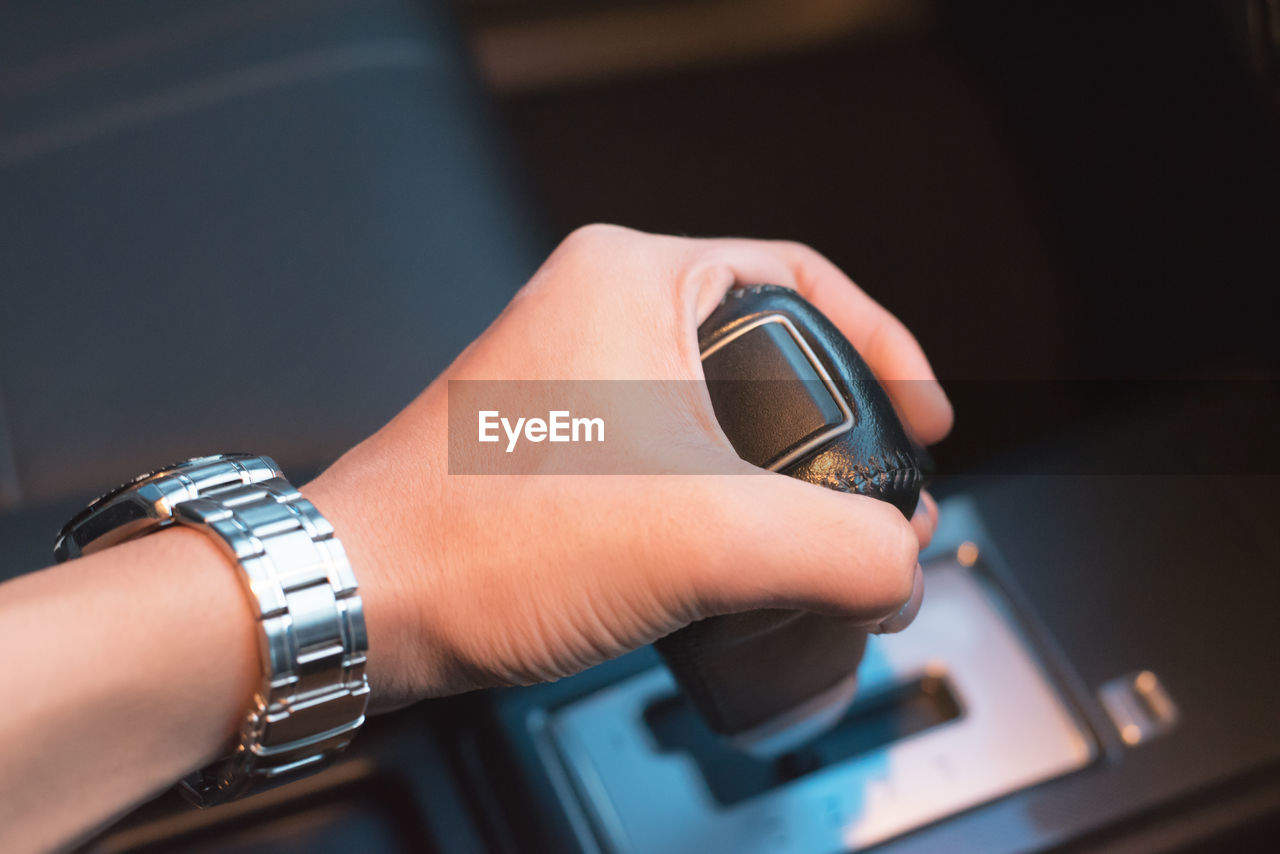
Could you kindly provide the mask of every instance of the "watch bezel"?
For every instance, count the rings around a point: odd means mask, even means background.
[[[169,476],[183,468],[224,460],[248,460],[261,456],[247,453],[231,453],[195,456],[142,473],[104,493],[90,502],[59,529],[54,548],[55,561],[62,562],[123,542],[172,523],[172,516],[162,517],[155,512],[154,502],[145,500],[137,491],[148,483]]]

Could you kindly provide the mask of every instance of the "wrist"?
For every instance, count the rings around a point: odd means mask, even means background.
[[[122,589],[151,589],[156,595],[134,618],[157,629],[139,643],[153,648],[151,655],[159,657],[165,672],[163,680],[148,672],[137,691],[151,694],[149,702],[162,710],[173,701],[173,695],[193,699],[183,725],[171,733],[184,754],[183,773],[214,761],[228,751],[263,679],[257,627],[234,562],[204,533],[178,526],[119,546],[113,570],[130,575]],[[160,720],[184,719],[161,712]]]
[[[302,771],[314,770],[344,750],[365,719],[370,690],[365,672],[368,644],[358,583],[330,522],[289,482],[272,458],[241,453],[201,456],[146,473],[98,497],[62,527],[54,553],[63,562],[178,525],[202,533],[230,559],[256,629],[261,673],[233,749],[182,778],[178,789],[197,806],[211,806],[278,783]],[[205,620],[222,620],[220,611],[202,614]]]
[[[420,558],[402,535],[395,515],[399,508],[382,506],[381,490],[367,488],[361,480],[332,469],[298,490],[329,520],[348,557],[359,588],[369,641],[366,671],[371,688],[370,711],[386,711],[442,691],[444,665],[438,646],[421,642],[423,620],[419,599],[406,581],[415,574]]]

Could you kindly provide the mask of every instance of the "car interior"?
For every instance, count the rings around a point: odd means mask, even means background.
[[[77,852],[629,852],[1173,852],[1280,851],[1280,502],[1279,498],[1280,1],[1014,3],[1007,0],[249,0],[111,3],[11,0],[0,18],[0,581],[50,564],[58,527],[92,496],[163,461],[250,448],[272,455],[300,484],[393,417],[487,326],[567,232],[592,221],[689,236],[735,235],[803,241],[826,255],[913,330],[956,407],[953,434],[931,450],[941,526],[922,559],[930,593],[912,629],[868,641],[853,705],[821,733],[777,757],[751,756],[718,737],[651,646],[555,683],[471,692],[372,717],[346,754],[320,773],[227,805],[196,811],[171,791],[76,843]],[[281,353],[292,368],[263,371]]]

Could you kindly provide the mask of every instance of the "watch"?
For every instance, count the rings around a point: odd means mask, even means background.
[[[367,635],[354,572],[330,523],[290,484],[272,458],[245,454],[228,454],[195,458],[142,475],[93,501],[62,528],[53,551],[59,563],[177,524],[198,528],[213,537],[238,567],[258,624],[263,678],[231,754],[181,780],[179,790],[198,806],[211,806],[291,778],[297,772],[315,770],[345,748],[364,720],[369,692],[365,671]]]

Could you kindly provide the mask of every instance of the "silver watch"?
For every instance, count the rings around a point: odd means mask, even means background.
[[[329,522],[287,481],[274,461],[264,456],[233,454],[197,458],[142,475],[97,499],[64,526],[55,545],[55,559],[63,562],[175,524],[187,525],[208,532],[236,562],[258,622],[263,678],[232,754],[180,781],[179,789],[199,807],[221,803],[304,770],[313,770],[345,748],[364,720],[369,690],[365,672],[367,636],[355,575]]]

